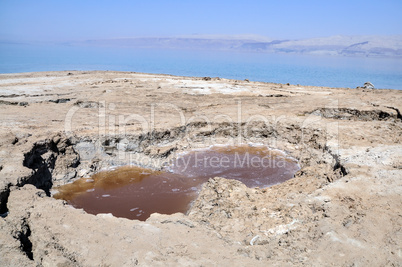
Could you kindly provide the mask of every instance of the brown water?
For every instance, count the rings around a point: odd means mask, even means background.
[[[207,149],[191,151],[178,157],[167,167],[162,171],[156,171],[139,167],[131,166],[120,167],[113,170],[100,172],[94,175],[89,179],[82,178],[72,183],[57,188],[59,192],[53,197],[65,200],[76,208],[82,208],[90,214],[111,213],[117,217],[124,217],[130,219],[146,220],[153,213],[172,214],[178,212],[184,213],[189,209],[191,202],[195,199],[202,184],[212,177],[221,177],[239,180],[249,187],[265,187],[283,182],[293,177],[295,172],[299,170],[296,160],[286,157],[283,153],[260,146],[256,147],[245,145],[241,146],[212,147]]]

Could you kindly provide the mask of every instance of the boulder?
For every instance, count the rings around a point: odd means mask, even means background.
[[[374,85],[370,82],[365,82],[363,86],[363,88],[368,89],[375,89]]]

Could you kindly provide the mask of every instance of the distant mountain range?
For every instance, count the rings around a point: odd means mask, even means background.
[[[293,40],[281,40],[271,39],[263,36],[249,35],[230,36],[218,35],[189,35],[191,36],[167,37],[147,37],[125,38],[106,39],[90,40],[78,42],[70,42],[65,44],[72,45],[105,46],[118,46],[144,48],[186,49],[219,50],[229,50],[259,52],[276,53],[290,53],[311,54],[334,55],[357,56],[375,56],[402,57],[402,35],[384,36],[336,36],[317,38]]]

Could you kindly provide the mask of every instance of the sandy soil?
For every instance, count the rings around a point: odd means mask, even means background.
[[[68,71],[0,75],[0,232],[0,266],[208,266],[215,265],[228,266],[295,266],[302,265],[325,266],[402,266],[402,203],[401,199],[402,189],[402,91],[313,87],[230,80],[206,77],[200,78],[118,72],[89,72]],[[258,143],[282,150],[299,160],[301,168],[294,179],[265,189],[248,188],[240,182],[213,177],[205,184],[188,214],[161,215],[155,213],[145,222],[116,218],[108,214],[90,215],[50,196],[57,186],[114,166],[132,164],[157,169],[183,151],[218,144]]]

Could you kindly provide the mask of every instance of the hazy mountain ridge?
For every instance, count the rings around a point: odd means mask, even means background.
[[[370,56],[379,56],[402,57],[402,35],[386,36],[335,36],[295,40],[276,40],[265,37],[253,36],[199,36],[168,37],[147,37],[89,40],[82,42],[77,42],[69,43],[75,45],[118,46],[145,48],[187,49],[226,50],[261,52],[280,53],[319,54],[328,55],[347,55]]]
[[[322,38],[318,38],[299,40],[289,41],[281,43],[272,47],[273,52],[286,52],[307,53],[322,54],[345,55],[379,56],[402,56],[402,35],[398,36],[334,36]]]

